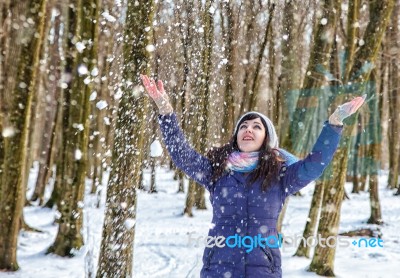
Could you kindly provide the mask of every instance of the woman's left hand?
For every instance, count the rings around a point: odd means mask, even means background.
[[[365,94],[361,97],[357,97],[352,100],[353,101],[347,102],[339,106],[338,107],[335,111],[329,118],[329,123],[335,125],[343,125],[343,120],[348,117],[355,113],[363,104],[365,100],[367,95]]]

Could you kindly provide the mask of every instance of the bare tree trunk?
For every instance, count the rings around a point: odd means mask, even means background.
[[[277,34],[276,29],[275,31],[273,25],[271,22],[268,27],[269,27],[268,36],[268,63],[269,67],[268,72],[268,79],[269,97],[267,101],[267,110],[266,112],[269,116],[272,121],[278,123],[279,117],[278,112],[279,114],[278,102],[274,101],[277,99],[278,92],[277,91],[277,55],[275,47],[276,46],[275,41]],[[264,93],[261,90],[260,93]]]
[[[289,126],[287,123],[291,120],[290,111],[294,111],[298,96],[299,90],[297,89],[300,85],[300,75],[301,69],[300,62],[298,58],[300,48],[299,46],[300,42],[298,33],[302,34],[305,31],[301,28],[298,28],[296,33],[296,26],[298,26],[298,21],[295,15],[298,5],[297,1],[286,1],[283,13],[283,31],[285,32],[284,37],[281,42],[282,46],[282,50],[281,73],[278,79],[277,90],[274,98],[276,101],[271,105],[275,105],[274,116],[279,127],[279,131],[280,146],[284,148],[292,147],[286,145],[290,139]],[[288,198],[285,202],[284,206],[279,216],[277,225],[280,230],[290,198]],[[269,51],[275,51],[271,46]],[[275,74],[271,69],[271,75]]]
[[[56,171],[53,190],[51,195],[49,199],[43,207],[51,208],[60,201],[61,186],[62,170],[61,172],[62,166],[62,153],[58,150],[62,150],[62,142],[63,134],[62,130],[63,126],[63,108],[64,94],[62,90],[60,90],[58,99],[57,100],[56,117],[54,129],[52,134],[51,151],[49,164],[52,168],[56,160]],[[49,169],[46,176],[43,180],[49,180],[51,171]]]
[[[179,21],[179,31],[180,39],[182,44],[183,56],[184,57],[182,65],[183,70],[182,73],[182,79],[181,83],[177,84],[177,89],[180,100],[179,102],[176,96],[172,99],[174,110],[180,105],[181,111],[180,125],[183,131],[187,131],[188,110],[187,108],[189,100],[189,95],[188,90],[190,83],[189,76],[192,71],[191,62],[193,54],[192,46],[194,38],[193,35],[193,27],[195,23],[194,18],[194,13],[195,15],[193,4],[184,0],[182,8],[174,10],[174,13],[177,17]],[[171,161],[172,168],[175,168],[175,173],[174,178],[177,178],[179,184],[177,193],[184,193],[184,173],[179,169],[173,166]],[[183,9],[184,13],[181,13]]]
[[[57,100],[60,96],[60,88],[58,85],[58,80],[60,80],[61,74],[61,70],[60,66],[62,62],[60,58],[59,47],[59,38],[61,19],[59,14],[54,19],[54,26],[52,26],[54,35],[51,39],[49,46],[49,56],[48,67],[52,73],[49,78],[45,78],[47,86],[46,103],[44,123],[44,130],[41,130],[42,134],[39,157],[39,170],[34,192],[31,198],[31,201],[35,201],[39,198],[39,205],[43,205],[45,188],[48,183],[52,169],[52,164],[54,160],[51,159],[55,150],[53,145],[55,141],[55,130],[57,118]],[[48,24],[51,25],[51,18],[48,19]],[[54,7],[49,4],[50,9]],[[48,9],[47,14],[51,14]],[[46,31],[50,33],[50,28]]]
[[[287,142],[290,136],[289,129],[289,124],[284,124],[289,121],[291,117],[289,112],[294,111],[298,96],[301,83],[301,79],[300,75],[301,69],[301,65],[298,58],[300,49],[300,42],[299,37],[296,33],[303,33],[303,29],[295,29],[299,22],[296,16],[299,4],[297,1],[286,1],[285,3],[283,21],[283,27],[284,37],[281,41],[282,47],[281,73],[279,77],[277,94],[278,108],[279,137],[281,142],[282,147],[287,148],[291,147]]]
[[[205,153],[207,146],[206,137],[208,133],[208,127],[209,111],[208,106],[211,90],[210,84],[211,74],[213,37],[214,27],[213,17],[210,13],[210,8],[214,0],[206,0],[205,4],[203,20],[204,20],[204,46],[202,50],[202,68],[200,72],[201,78],[198,85],[199,89],[196,97],[196,101],[199,112],[195,121],[195,127],[194,134],[195,132],[194,148],[199,150],[201,153]],[[204,189],[196,188],[201,186],[196,184],[193,186],[189,185],[189,189],[184,210],[184,214],[186,213],[190,216],[192,216],[192,206],[195,205],[201,209],[205,209]]]
[[[195,181],[189,180],[189,184],[188,191],[186,196],[185,207],[183,212],[184,216],[185,214],[189,216],[189,217],[193,217],[193,211],[192,209],[195,203],[196,185]]]
[[[148,141],[148,146],[144,149],[150,149],[152,144],[157,137],[157,125],[158,127],[157,121],[158,109],[154,102],[150,106],[150,116],[149,137],[152,139]],[[151,175],[149,193],[157,193],[156,176],[156,166],[158,158],[152,154],[150,150],[148,157]],[[160,61],[161,59],[160,54],[157,53],[154,58],[155,62],[154,73],[155,71],[155,79],[159,79],[159,73]],[[157,46],[157,43],[154,30],[153,31],[153,44]],[[158,5],[156,14],[160,14],[160,5]],[[156,15],[156,20],[159,20]],[[142,174],[143,176],[143,171]]]
[[[244,74],[243,81],[242,98],[239,110],[239,115],[241,115],[248,110],[247,109],[249,100],[251,77],[251,69],[250,64],[252,48],[252,44],[248,43],[246,46],[246,56],[244,65]],[[245,3],[245,7],[251,11],[246,11],[246,16],[245,20],[246,24],[246,32],[245,37],[246,41],[250,42],[255,35],[254,30],[256,23],[256,17],[257,13],[256,9],[256,5]]]
[[[330,67],[336,74],[337,70],[337,51],[336,44],[331,41],[331,37],[335,37],[336,33],[336,16],[332,14],[332,11],[328,11],[329,8],[338,9],[334,2],[325,0],[323,8],[324,15],[322,15],[322,18],[328,18],[328,21],[332,21],[330,26],[326,27],[318,25],[315,30],[314,37],[315,43],[311,55],[305,79],[305,85],[302,86],[306,88],[306,90],[301,90],[299,102],[296,109],[300,107],[308,107],[302,110],[302,114],[315,115],[321,107],[313,107],[318,104],[318,99],[314,90],[323,85],[324,83],[324,78],[320,75],[324,73],[318,68],[322,65],[326,65],[329,60],[330,64]],[[319,178],[316,183],[307,222],[303,234],[306,239],[315,234],[315,230],[318,224],[318,219],[325,183]],[[305,242],[301,242],[294,256],[310,256],[310,247]],[[322,53],[313,53],[318,50],[321,45],[324,52],[327,51],[332,58],[330,60],[322,56]],[[322,30],[326,30],[325,38],[320,38]],[[303,126],[306,124],[302,121],[298,122]],[[314,79],[307,77],[314,74]],[[325,176],[329,168],[325,170],[324,174]],[[334,12],[339,14],[339,9]],[[286,144],[291,145],[286,139]],[[329,56],[326,52],[324,56]],[[306,109],[310,109],[312,111],[306,111]],[[313,121],[312,116],[309,120]],[[310,70],[315,71],[313,74]],[[312,105],[310,107],[306,105]],[[307,132],[312,133],[312,131]]]
[[[225,38],[226,48],[226,57],[227,61],[225,75],[225,79],[224,102],[223,100],[224,110],[222,122],[222,133],[221,142],[228,142],[231,136],[232,136],[235,119],[234,83],[234,80],[237,51],[238,23],[236,22],[234,13],[235,11],[235,4],[231,2],[226,2],[221,5],[221,16],[224,20],[224,13],[222,12],[223,8],[225,10],[227,25],[223,34]]]
[[[264,40],[261,45],[260,50],[258,54],[258,58],[256,62],[256,67],[253,79],[252,87],[250,91],[250,99],[248,104],[247,111],[249,111],[258,110],[257,106],[259,90],[260,82],[261,62],[262,64],[265,49],[268,41],[269,36],[269,32],[271,31],[270,27],[274,13],[275,7],[275,3],[271,3],[269,8],[268,15],[268,21],[267,25],[265,29]]]
[[[324,181],[326,182],[326,188],[324,189],[322,205],[322,211],[318,228],[318,234],[321,234],[321,237],[326,239],[330,236],[337,236],[337,231],[332,229],[335,229],[339,223],[341,205],[344,195],[344,186],[337,187],[341,184],[344,184],[345,180],[345,171],[347,167],[347,158],[345,161],[346,165],[339,165],[335,158],[340,157],[347,157],[347,152],[344,152],[342,148],[339,148],[336,152],[335,157],[332,163],[333,173],[340,173],[340,180],[335,179],[334,185],[331,180]],[[316,274],[332,277],[334,276],[333,267],[335,252],[334,248],[323,248],[317,244],[309,270],[318,273]],[[330,192],[334,192],[336,194],[331,194]],[[322,248],[327,250],[321,250]]]
[[[149,193],[157,193],[156,178],[156,165],[157,157],[153,157],[151,153],[150,155],[150,168],[151,176]],[[157,130],[156,120],[154,118],[151,122],[152,128],[151,128],[153,136],[151,137],[152,139],[152,141],[155,137]],[[153,107],[153,115],[156,115],[157,111],[156,112],[156,108]]]
[[[359,147],[359,151],[358,151],[360,159],[360,165],[359,169],[360,179],[359,191],[365,192],[367,187],[367,181],[369,173],[369,163],[367,158],[368,152],[368,145],[366,144],[368,136],[367,136],[365,132],[361,133],[361,143]],[[360,124],[362,129],[365,129],[366,126],[368,126],[369,120],[370,115],[366,114],[368,113],[362,114],[363,113],[359,114]]]
[[[138,78],[140,73],[149,73],[149,63],[151,59],[149,53],[145,48],[152,42],[151,36],[152,32],[146,32],[142,26],[152,26],[154,6],[153,1],[145,1],[137,5],[133,2],[127,2],[127,16],[124,34],[124,65],[120,65],[122,70],[124,83],[122,89],[123,93],[119,103],[118,114],[115,125],[115,136],[111,171],[107,192],[106,209],[98,267],[97,277],[132,277],[133,252],[137,201],[137,195],[136,191],[139,186],[143,159],[141,152],[145,142],[143,130],[145,122],[147,104],[143,96],[138,97],[132,87],[129,83],[139,84]]]
[[[341,206],[344,194],[344,186],[347,168],[348,158],[348,151],[351,132],[354,128],[354,123],[344,128],[342,141],[332,161],[333,172],[333,177],[327,180],[326,188],[324,193],[321,219],[319,224],[318,231],[322,238],[336,237],[339,223]],[[371,68],[362,68],[365,63],[374,63],[377,56],[377,52],[381,44],[382,38],[390,17],[394,4],[393,0],[377,2],[370,1],[370,19],[364,37],[365,43],[356,54],[350,76],[352,80],[360,82],[364,88],[373,90],[374,84],[366,83],[369,79]],[[315,272],[320,275],[330,276],[334,276],[334,266],[335,248],[327,248],[317,245],[309,270]],[[377,113],[376,110],[371,113]],[[372,87],[371,89],[367,85]]]
[[[88,145],[91,146],[91,152],[88,152],[88,155],[91,155],[90,163],[87,169],[91,171],[90,175],[92,180],[91,194],[97,193],[99,185],[101,187],[103,176],[103,168],[106,137],[106,131],[104,119],[111,104],[106,93],[108,92],[104,87],[108,85],[107,81],[103,83],[101,82],[104,71],[105,71],[103,61],[103,55],[107,56],[110,52],[110,50],[104,47],[105,42],[101,40],[106,38],[101,36],[99,28],[94,28],[93,31],[93,59],[96,59],[96,63],[91,66],[98,71],[97,76],[94,73],[94,81],[89,88],[92,92],[93,88],[98,93],[96,102],[100,101],[104,101],[108,104],[106,108],[98,108],[96,111],[93,122],[94,129],[92,135],[93,143]],[[100,8],[95,8],[92,15],[95,21],[99,21]],[[109,25],[104,28],[110,28],[110,22]],[[102,1],[98,1],[99,6]],[[105,52],[100,54],[100,50]]]
[[[389,168],[388,187],[392,189],[399,187],[399,180],[398,178],[399,174],[400,138],[400,125],[398,119],[398,111],[400,107],[400,97],[398,96],[400,92],[400,69],[399,64],[400,55],[398,50],[400,49],[399,36],[400,35],[398,22],[399,22],[400,5],[398,0],[394,9],[390,27],[388,30],[389,51],[395,49],[394,53],[389,53],[390,57],[389,64],[389,88],[388,92],[389,98],[389,111],[388,136],[389,158]]]
[[[93,172],[92,173],[92,182],[91,193],[93,194],[97,192],[98,188],[102,183],[103,177],[103,162],[105,150],[105,142],[106,130],[104,122],[104,117],[106,116],[106,112],[103,108],[102,110],[96,112],[95,124],[95,128],[93,141],[92,156],[92,163],[90,168]],[[104,90],[100,90],[99,93],[100,99],[102,99]]]
[[[358,119],[359,124],[358,122],[357,128],[358,132],[357,132],[355,145],[354,154],[353,175],[353,186],[352,193],[356,193],[358,194],[360,190],[360,186],[359,165],[361,152],[359,151],[363,149],[360,148],[361,142],[361,137],[362,131],[361,127],[363,126],[362,117],[359,116]]]
[[[359,24],[355,24],[361,19],[359,13],[361,1],[359,0],[350,0],[349,3],[349,11],[347,19],[347,33],[346,42],[347,46],[346,53],[346,62],[344,76],[344,80],[349,80],[351,71],[354,63],[355,54],[356,50],[357,42],[359,38]]]
[[[303,232],[303,239],[307,239],[315,235],[316,229],[318,226],[319,221],[318,217],[320,213],[321,205],[322,201],[322,197],[324,193],[324,182],[319,179],[316,183],[311,204],[305,228]],[[310,254],[311,250],[310,246],[305,242],[301,242],[296,251],[295,256],[304,257],[310,258]]]
[[[95,59],[95,54],[97,47],[97,32],[95,32],[98,22],[95,18],[95,10],[100,8],[98,0],[76,0],[69,6],[68,31],[74,35],[74,37],[68,37],[68,44],[70,51],[67,55],[66,69],[71,73],[72,81],[65,92],[65,103],[63,115],[63,128],[62,161],[61,168],[56,170],[62,172],[61,182],[60,186],[61,190],[60,194],[61,200],[57,205],[61,215],[59,222],[59,229],[54,243],[49,247],[48,252],[56,254],[60,256],[73,256],[73,250],[79,250],[84,243],[81,231],[83,224],[83,218],[82,205],[84,193],[87,170],[87,156],[90,125],[89,124],[90,106],[89,97],[91,93],[90,86],[84,79],[88,79],[92,82],[90,75],[85,77],[87,73],[80,68],[85,64],[88,73],[91,73],[96,64]],[[75,39],[82,40],[90,40],[94,43],[91,46],[87,45],[84,51],[79,51],[75,45]],[[84,57],[89,58],[85,63]]]
[[[370,217],[367,222],[369,224],[376,224],[380,225],[383,224],[382,216],[381,207],[379,199],[378,177],[379,177],[377,173],[376,173],[370,176],[370,178],[369,184],[370,184],[369,188],[370,198],[371,213]],[[373,153],[377,152],[376,148],[380,147],[378,144],[377,146],[373,146]]]
[[[203,186],[197,185],[196,188],[195,196],[195,200],[194,207],[195,205],[197,209],[199,209],[203,210],[207,209],[205,201],[204,193],[205,195],[205,189]]]
[[[183,193],[185,192],[184,187],[184,173],[181,171],[179,171],[178,174],[178,184],[179,182],[178,188],[178,192],[176,193]]]
[[[98,50],[98,64],[99,72],[98,77],[101,77],[98,85],[99,89],[98,99],[105,100],[108,104],[107,109],[98,110],[95,116],[94,130],[93,133],[94,138],[93,143],[93,157],[91,169],[93,170],[92,177],[92,181],[91,194],[96,192],[97,198],[97,207],[100,207],[100,197],[102,193],[103,174],[109,166],[111,162],[111,150],[113,145],[114,129],[110,127],[110,122],[113,122],[116,115],[115,111],[118,109],[118,102],[120,91],[118,90],[120,82],[122,78],[122,74],[113,74],[121,69],[120,65],[122,59],[116,59],[122,55],[122,44],[118,43],[116,35],[123,32],[122,25],[119,21],[111,22],[107,20],[105,24],[101,24],[99,35]],[[104,6],[103,10],[108,11],[114,16],[114,11],[117,15],[119,7],[111,0],[107,0],[102,3]]]
[[[5,51],[11,51],[5,53],[5,59],[1,61],[3,69],[17,68],[16,72],[1,72],[2,100],[4,101],[2,115],[7,118],[3,120],[2,146],[3,158],[1,162],[3,170],[0,183],[0,211],[4,212],[0,214],[0,269],[16,271],[18,267],[16,258],[17,240],[24,202],[27,179],[26,161],[30,126],[32,102],[37,87],[36,83],[42,39],[44,30],[46,13],[46,0],[39,0],[35,1],[21,1],[11,6],[8,1],[1,12],[4,17],[12,16],[6,19],[7,23],[4,29],[11,31],[11,26],[22,26],[25,18],[30,18],[35,23],[25,28],[24,38],[12,31],[7,41],[1,43]],[[8,134],[4,132],[5,127],[9,130]]]
[[[370,177],[369,184],[370,201],[371,213],[367,223],[372,224],[378,224],[378,225],[383,223],[382,218],[381,207],[379,199],[379,194],[378,181],[380,165],[381,157],[381,137],[382,131],[380,127],[381,123],[380,119],[383,117],[378,113],[372,113],[372,127],[368,135],[370,144],[368,150],[367,157],[371,159],[369,166],[369,173]],[[373,103],[374,107],[370,110],[381,112],[382,98],[378,96],[381,95],[384,87],[384,81],[385,80],[381,79],[380,93],[376,92],[375,97],[379,100]],[[371,81],[374,81],[375,77],[375,74],[372,74]],[[385,71],[385,67],[383,67],[383,72]]]
[[[318,23],[313,33],[313,44],[304,82],[290,126],[290,132],[292,141],[286,142],[285,146],[289,147],[297,156],[304,157],[311,148],[315,140],[311,140],[313,135],[317,133],[317,125],[315,121],[320,118],[318,115],[318,108],[322,108],[319,102],[319,97],[318,93],[321,87],[326,84],[326,79],[323,67],[330,68],[326,65],[329,65],[331,50],[335,37],[335,30],[340,9],[340,1],[324,0],[322,4],[322,14],[317,20]]]

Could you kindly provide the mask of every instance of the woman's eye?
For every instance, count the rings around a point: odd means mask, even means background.
[[[240,129],[247,128],[247,126],[246,125],[242,125],[241,127],[240,125]]]
[[[262,128],[258,125],[256,125],[255,128],[260,129]]]

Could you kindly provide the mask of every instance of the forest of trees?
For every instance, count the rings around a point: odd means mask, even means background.
[[[97,273],[97,277],[132,277],[133,250],[135,227],[127,227],[126,221],[136,219],[137,191],[143,189],[143,168],[154,168],[154,159],[150,155],[150,145],[159,135],[156,109],[145,95],[138,75],[146,74],[163,81],[185,133],[194,147],[203,155],[212,145],[220,145],[230,139],[237,118],[246,111],[257,110],[267,115],[275,124],[279,133],[280,146],[302,158],[309,152],[322,124],[339,104],[366,93],[367,101],[360,112],[346,120],[341,143],[332,162],[317,183],[304,232],[305,236],[319,233],[326,238],[337,235],[341,204],[351,195],[367,190],[370,195],[370,215],[368,223],[380,225],[385,221],[382,217],[378,188],[378,174],[383,168],[389,172],[387,187],[393,190],[393,198],[399,198],[400,120],[396,111],[400,108],[400,73],[399,69],[400,47],[399,17],[400,3],[394,0],[324,0],[260,1],[106,0],[3,0],[0,4],[0,270],[15,271],[20,269],[16,257],[19,231],[36,229],[26,224],[23,212],[24,206],[42,206],[59,211],[57,236],[46,252],[68,257],[85,244],[81,230],[83,223],[82,203],[85,194],[100,195],[102,190],[108,190]],[[175,170],[166,155],[161,162],[176,171],[175,178],[180,180],[178,191],[187,194],[186,203],[181,205],[183,214],[196,218],[194,208],[205,209],[204,189],[191,180],[186,193],[183,186],[184,174]],[[309,270],[325,276],[334,276],[334,262],[335,248],[316,247]],[[40,166],[33,196],[26,196],[29,171],[36,160]],[[310,257],[310,250],[300,245],[295,255]],[[107,189],[100,187],[106,172],[110,172]],[[353,192],[345,192],[344,182],[353,182]],[[46,197],[45,188],[52,188],[52,196]],[[153,181],[151,192],[157,195],[157,188]],[[85,190],[85,184],[91,184],[90,190]]]

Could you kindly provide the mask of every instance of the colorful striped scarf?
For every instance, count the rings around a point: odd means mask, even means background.
[[[232,153],[228,157],[227,162],[227,166],[230,170],[244,173],[253,171],[257,167],[259,159],[259,152],[241,152],[237,151]],[[300,160],[298,158],[284,149],[280,148],[278,149],[274,149],[274,151],[277,151],[277,154],[285,159],[287,166],[288,166]]]
[[[235,151],[228,156],[227,163],[227,167],[233,171],[242,172],[244,173],[253,171],[257,166],[259,159],[259,152],[243,152]]]

